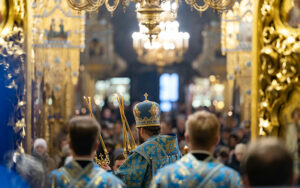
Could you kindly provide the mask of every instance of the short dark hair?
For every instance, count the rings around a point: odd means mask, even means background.
[[[242,171],[244,176],[245,174],[248,178],[250,186],[283,186],[292,185],[293,177],[293,158],[282,142],[275,138],[262,138],[251,143],[246,153],[242,162]]]
[[[229,148],[225,146],[221,147],[219,151],[219,155],[222,157],[229,157]]]
[[[73,150],[75,154],[83,156],[84,155],[90,155],[97,141],[97,137],[100,131],[100,126],[96,120],[88,116],[77,116],[73,118],[69,121],[70,127],[70,138],[72,146],[72,150]]]
[[[233,134],[230,134],[229,139],[232,138],[236,140],[237,142],[239,139],[239,138],[235,133],[231,133]]]
[[[114,162],[118,160],[125,160],[125,157],[123,153],[122,153],[118,154],[118,155],[114,157]]]
[[[160,126],[151,126],[147,127],[140,127],[143,128],[147,135],[151,137],[152,136],[161,134],[160,133],[160,128],[161,130]]]

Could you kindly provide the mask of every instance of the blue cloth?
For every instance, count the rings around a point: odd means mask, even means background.
[[[117,176],[120,177],[127,186],[132,188],[149,187],[152,177],[156,174],[157,170],[163,167],[180,159],[181,155],[178,145],[176,135],[158,135],[148,139],[148,140],[133,150],[132,154],[127,158],[116,173]]]
[[[168,187],[177,188],[190,188],[199,187],[222,188],[233,188],[242,187],[240,177],[238,173],[232,169],[225,166],[212,157],[209,157],[208,160],[201,161],[196,159],[193,155],[189,153],[181,159],[175,163],[167,166],[159,170],[155,177],[153,179],[151,183],[151,188],[155,188],[157,187],[164,188]],[[206,179],[205,183],[201,185],[201,183]]]
[[[57,170],[52,171],[50,177],[50,187],[57,187],[64,188],[69,187],[67,188],[80,187],[92,188],[96,187],[98,188],[107,187],[113,187],[120,188],[125,187],[124,183],[119,179],[112,174],[100,168],[97,164],[93,163],[88,164],[85,168],[83,168],[74,160],[69,163],[63,167]]]
[[[6,167],[0,166],[0,187],[9,188],[29,188],[28,184],[19,176],[15,173],[11,171],[9,171]]]

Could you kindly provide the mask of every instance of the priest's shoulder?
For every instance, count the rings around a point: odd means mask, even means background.
[[[157,174],[156,172],[156,177],[160,177],[158,178],[165,177],[172,177],[169,175],[177,176],[181,176],[185,174],[186,174],[188,173],[184,173],[182,172],[186,172],[189,170],[186,167],[180,164],[179,165],[180,161],[176,161],[178,162],[172,163],[158,170]]]
[[[236,176],[240,176],[238,172],[235,170],[227,166],[223,165],[222,168],[219,169],[220,173],[222,173],[222,172],[226,174],[230,174]]]
[[[135,153],[135,152],[141,155],[146,158],[151,157],[149,156],[155,155],[157,150],[158,150],[157,145],[158,144],[154,141],[158,139],[158,135],[156,136],[151,138],[142,144],[140,145],[131,152]]]
[[[100,171],[101,171],[99,175],[96,177],[99,177],[98,182],[96,179],[95,183],[98,184],[99,184],[99,181],[102,181],[103,184],[107,184],[111,186],[124,187],[124,183],[117,177],[115,175],[100,168],[99,172]]]

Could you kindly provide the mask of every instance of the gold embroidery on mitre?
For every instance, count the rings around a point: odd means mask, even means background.
[[[134,114],[137,120],[140,121],[150,121],[157,120],[158,118],[159,113],[159,109],[155,104],[154,102],[150,102],[152,103],[151,109],[149,111],[151,115],[151,117],[150,118],[146,117],[143,118],[143,120],[140,116],[141,113],[138,108],[138,103],[135,107],[134,110]]]
[[[140,116],[141,113],[138,108],[138,103],[134,108],[134,115],[138,121],[142,121],[141,117]]]
[[[152,106],[150,110],[149,111],[151,114],[151,120],[156,120],[158,117],[159,112],[159,108],[156,106],[154,102],[151,102]]]
[[[159,112],[160,112],[159,108],[155,103],[155,102],[148,101],[146,102],[142,102],[145,103],[151,104],[151,107],[149,111],[148,111],[151,115],[151,117],[148,117],[146,116],[142,118],[141,116],[141,112],[138,108],[139,105],[142,105],[142,103],[138,103],[134,108],[133,112],[136,120],[137,127],[150,126],[160,126],[159,119]]]

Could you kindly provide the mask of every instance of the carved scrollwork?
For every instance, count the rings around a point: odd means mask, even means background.
[[[278,127],[281,125],[279,120],[280,114],[287,100],[290,93],[299,80],[300,74],[300,68],[299,64],[300,60],[300,32],[295,32],[295,30],[288,28],[282,21],[280,17],[279,7],[280,7],[284,0],[265,0],[260,10],[262,21],[262,33],[261,48],[259,54],[260,70],[259,71],[259,91],[258,95],[259,99],[258,111],[259,121],[259,135],[271,135],[274,130],[274,127]]]
[[[2,18],[0,21],[0,105],[1,118],[0,125],[6,131],[5,126],[10,126],[14,133],[12,136],[16,143],[10,143],[10,149],[17,149],[20,153],[24,153],[24,150],[22,146],[22,142],[25,136],[25,117],[26,109],[25,72],[25,62],[24,39],[24,33],[23,28],[25,12],[25,1],[21,0],[0,0],[2,5],[0,8],[0,15]],[[3,134],[9,134],[8,132]]]
[[[23,49],[24,42],[23,29],[15,27],[10,33],[2,38],[0,36],[0,84],[0,89],[3,96],[1,94],[1,104],[3,109],[7,111],[7,115],[8,117],[7,121],[4,120],[8,126],[12,126],[16,135],[16,147],[18,147],[20,152],[24,152],[22,146],[21,142],[25,136],[25,99],[25,79],[24,75],[25,57],[25,53]]]

